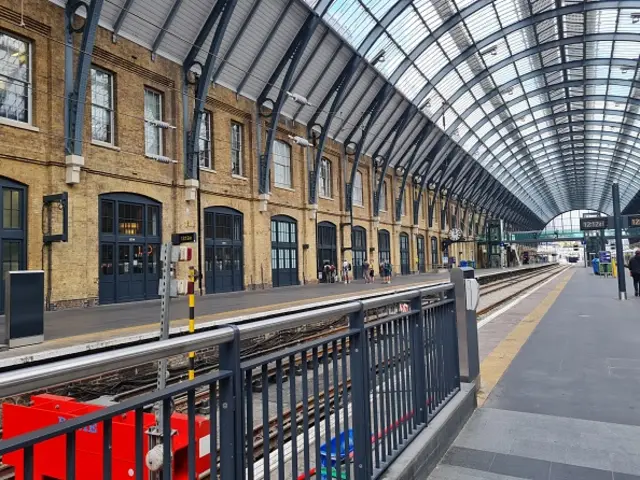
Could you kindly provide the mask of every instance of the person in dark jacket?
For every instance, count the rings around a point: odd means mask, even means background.
[[[640,296],[640,248],[635,253],[635,254],[630,260],[628,266],[629,269],[633,278],[635,293],[636,297]]]

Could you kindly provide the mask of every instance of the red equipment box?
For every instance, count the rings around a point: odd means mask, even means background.
[[[3,438],[6,439],[31,432],[103,409],[103,406],[81,403],[73,398],[45,394],[33,396],[30,407],[3,403]],[[133,411],[112,418],[112,480],[129,480],[135,477],[135,412]],[[102,480],[103,424],[97,423],[76,432],[76,480]],[[34,480],[66,480],[66,440],[64,435],[38,444],[34,448]],[[174,413],[171,418],[172,429],[176,432],[172,437],[173,480],[187,480],[188,419],[185,414]],[[196,471],[198,475],[207,472],[209,468],[209,437],[210,431],[209,420],[197,415],[195,424],[196,436]],[[14,467],[16,480],[24,480],[23,461],[22,450],[5,455],[2,459],[3,463]],[[145,432],[156,423],[153,413],[144,413],[143,420]],[[146,435],[143,444],[143,457],[147,455],[148,445]],[[148,469],[144,467],[144,478],[148,477]]]

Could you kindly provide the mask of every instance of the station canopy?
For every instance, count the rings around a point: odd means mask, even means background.
[[[284,81],[285,70],[268,86],[270,77],[312,12],[323,20],[312,34],[288,90],[309,100],[305,106],[288,99],[282,110],[284,116],[306,124],[312,120],[320,124],[329,112],[317,109],[354,54],[364,59],[350,83],[348,91],[328,135],[338,141],[357,141],[356,125],[383,86],[391,84],[394,91],[377,117],[365,144],[364,152],[372,156],[394,141],[390,134],[405,111],[411,114],[391,153],[390,168],[407,167],[418,179],[429,173],[429,162],[409,162],[412,140],[427,126],[436,126],[445,143],[426,141],[418,146],[419,154],[433,159],[434,149],[454,143],[455,150],[509,193],[503,199],[531,219],[539,229],[561,212],[579,209],[612,212],[611,184],[619,182],[623,209],[640,190],[640,155],[636,146],[640,129],[640,97],[637,83],[640,48],[640,1],[498,0],[238,0],[220,50],[220,63],[212,80],[254,100],[265,91],[273,98]],[[184,61],[204,25],[212,2],[188,0],[106,0],[101,21],[112,29],[118,24],[120,33],[172,60]],[[207,54],[204,47],[196,57],[203,63]]]

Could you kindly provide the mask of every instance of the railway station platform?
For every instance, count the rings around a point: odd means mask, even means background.
[[[0,370],[53,358],[133,344],[157,338],[159,334],[160,300],[152,300],[101,306],[84,309],[70,309],[45,313],[45,342],[41,344],[0,351]],[[344,302],[443,282],[449,280],[449,272],[399,276],[393,277],[391,285],[378,282],[366,285],[362,279],[349,283],[319,284],[201,296],[196,298],[196,330],[205,330],[228,322],[239,323],[261,319],[263,313],[267,311],[282,314]],[[171,335],[187,332],[188,327],[188,305],[186,297],[171,300]],[[549,264],[542,264],[500,269],[478,269],[475,274],[480,283],[506,278],[514,272],[533,270]],[[0,316],[0,330],[4,324]]]
[[[428,480],[640,480],[640,416],[638,412],[640,361],[640,299],[633,297],[623,303],[618,300],[616,280],[600,279],[585,268],[574,266],[508,311],[486,324],[480,323],[479,336],[481,368],[481,386],[478,396],[478,407],[440,463],[430,475]],[[395,463],[390,472],[401,467]]]

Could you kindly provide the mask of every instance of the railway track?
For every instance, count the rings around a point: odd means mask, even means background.
[[[310,426],[313,426],[315,421],[324,421],[324,408],[315,414],[316,399],[311,395],[307,400],[296,403],[295,409],[290,409],[282,413],[281,421],[277,416],[270,416],[266,431],[263,425],[256,425],[253,429],[253,444],[254,460],[259,460],[264,450],[265,436],[268,440],[270,451],[278,445],[278,426],[281,424],[286,441],[290,440],[291,436],[298,433],[292,431],[294,417],[297,425],[305,412],[305,404]],[[481,296],[504,290],[524,281],[528,284],[517,291],[495,301],[477,312],[478,316],[482,316],[504,304],[539,284],[540,279],[547,278],[565,270],[569,267],[556,267],[537,272],[522,274],[515,277],[490,283],[480,287]],[[261,348],[248,358],[259,356],[278,351],[286,347],[319,339],[326,336],[328,327],[333,334],[346,330],[344,324],[340,325],[342,318],[327,323],[320,332],[298,337],[285,343],[280,342],[266,348]],[[155,381],[129,390],[114,396],[114,400],[119,401],[151,391],[155,388]],[[319,392],[318,401],[323,405],[325,397],[329,394],[329,409],[332,414],[334,407],[334,386],[327,392]],[[11,467],[0,464],[0,480],[13,480],[14,476]],[[294,367],[290,366],[288,359],[283,360],[282,365],[283,373],[295,374],[295,370],[303,361],[298,358]],[[196,393],[196,402],[199,407],[209,402],[208,390]],[[316,353],[320,359],[323,355],[342,355],[340,342],[338,342],[338,352],[333,352],[333,348],[330,344],[325,351]],[[186,410],[187,400],[185,396],[174,399],[176,411]],[[350,390],[350,378],[345,385],[341,381],[338,386],[338,397],[340,398]],[[216,363],[198,368],[198,373],[202,374],[217,368]],[[267,373],[269,380],[275,377],[277,370],[274,366],[269,368]],[[186,377],[186,370],[184,375],[174,376],[168,383],[183,381]],[[376,312],[374,320],[389,313]],[[312,359],[310,352],[307,361]],[[267,384],[260,388],[269,388]],[[389,358],[388,363],[395,360]],[[375,365],[378,370],[381,365]]]

